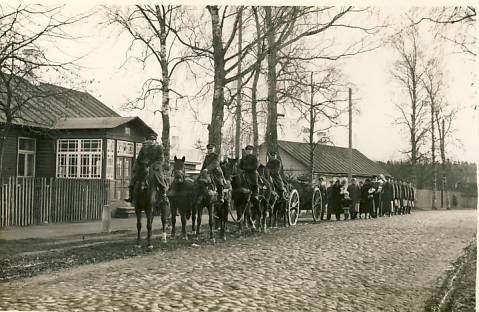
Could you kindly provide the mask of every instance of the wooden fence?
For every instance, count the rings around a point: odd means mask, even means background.
[[[110,181],[106,180],[90,179],[33,178],[8,177],[1,180],[0,195],[0,227],[17,226],[22,226],[36,224],[53,223],[72,222],[101,219],[103,206],[109,203],[109,188]]]

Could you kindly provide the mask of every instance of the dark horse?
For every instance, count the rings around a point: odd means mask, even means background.
[[[273,209],[275,206],[278,198],[278,194],[274,191],[272,182],[270,177],[268,168],[262,164],[260,164],[257,170],[259,174],[259,197],[260,229],[261,227],[265,233],[267,230],[266,223],[267,215],[269,215],[270,222],[271,224],[271,217],[273,214]]]
[[[135,208],[135,212],[137,219],[137,244],[140,248],[140,236],[142,224],[141,221],[143,211],[145,212],[147,219],[147,238],[148,248],[152,249],[153,247],[151,243],[152,227],[155,209],[159,209],[162,223],[162,238],[163,242],[166,242],[166,230],[165,232],[167,210],[169,207],[168,201],[164,201],[159,198],[159,192],[156,185],[156,177],[153,170],[148,166],[139,166],[139,170],[138,175],[143,178],[138,180],[135,184],[135,190],[133,198],[133,205]]]
[[[224,166],[226,174],[230,177],[231,181],[231,188],[232,192],[231,197],[234,203],[234,205],[237,215],[237,220],[239,227],[240,232],[242,231],[243,227],[247,219],[247,224],[251,225],[254,231],[255,227],[252,217],[253,213],[258,209],[258,205],[257,201],[252,200],[250,187],[247,181],[245,176],[242,171],[238,166],[237,159],[228,158]],[[252,205],[254,206],[252,211]]]
[[[172,172],[174,179],[169,189],[168,194],[171,209],[172,237],[175,237],[176,214],[178,210],[180,214],[182,227],[182,235],[184,239],[187,239],[186,226],[186,222],[190,217],[194,208],[195,185],[192,179],[186,177],[185,172],[185,159],[184,155],[180,160],[175,155],[174,160],[173,170]]]
[[[201,171],[200,174],[194,182],[194,188],[195,192],[194,199],[193,203],[194,207],[192,211],[192,230],[194,233],[196,229],[196,238],[199,239],[201,223],[203,209],[206,207],[208,209],[210,234],[209,237],[214,242],[213,226],[214,228],[214,210],[215,204],[217,200],[217,196],[215,188],[211,178],[205,171]],[[196,227],[195,229],[195,215],[196,217]]]

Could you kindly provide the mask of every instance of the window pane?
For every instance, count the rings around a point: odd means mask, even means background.
[[[19,150],[30,151],[35,151],[35,140],[33,139],[23,138],[19,138],[19,144],[18,148]]]
[[[67,169],[66,164],[66,155],[58,155],[58,160],[57,177],[66,177],[67,174],[66,169]]]
[[[69,168],[67,177],[74,178],[76,178],[78,175],[78,165],[77,167],[78,161],[78,155],[74,154],[69,154],[68,157],[69,164],[68,165]]]
[[[25,176],[25,156],[27,155],[20,153],[18,155],[18,176]]]
[[[126,179],[129,179],[130,177],[131,171],[131,167],[132,159],[130,158],[125,157],[124,160],[124,173],[123,177]]]
[[[34,175],[34,168],[35,162],[34,164],[35,159],[35,155],[33,154],[28,154],[27,156],[26,154],[27,160],[27,176],[33,177]]]
[[[100,178],[101,176],[101,156],[99,155],[92,155],[92,160],[91,177],[94,178]]]
[[[123,157],[117,157],[116,162],[116,179],[122,179],[123,177]]]
[[[89,177],[89,155],[81,155],[80,162],[80,177],[85,178]]]

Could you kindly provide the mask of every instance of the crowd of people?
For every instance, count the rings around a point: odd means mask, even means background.
[[[343,213],[344,219],[371,218],[375,218],[385,216],[390,216],[410,213],[415,204],[415,190],[410,182],[392,178],[388,176],[387,178],[382,174],[371,178],[367,178],[363,181],[352,177],[349,184],[347,178],[334,178],[329,181],[329,186],[326,186],[326,182],[324,178],[320,178],[320,189],[323,200],[323,212],[321,219],[326,215],[326,220],[331,220],[331,214],[335,215],[336,220],[340,220]]]

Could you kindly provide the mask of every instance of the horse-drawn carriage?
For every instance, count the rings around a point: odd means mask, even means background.
[[[299,210],[298,215],[291,218],[292,222],[290,224],[295,225],[301,211],[311,210],[312,217],[315,222],[320,221],[325,212],[324,210],[323,195],[322,197],[320,186],[316,184],[311,183],[311,179],[300,177],[296,178],[292,177],[287,177],[288,184],[292,185],[293,189],[296,191],[297,195],[294,195],[301,198],[301,205],[299,205]]]

